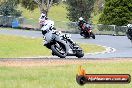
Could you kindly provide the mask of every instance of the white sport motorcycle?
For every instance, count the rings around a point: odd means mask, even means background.
[[[80,47],[80,46],[75,43],[73,43],[73,41],[71,39],[70,34],[63,34],[60,32],[56,30],[55,30],[54,26],[54,22],[53,21],[49,21],[43,28],[42,26],[42,34],[44,35],[44,39],[46,43],[43,44],[48,48],[52,50],[52,55],[55,55],[61,58],[65,58],[67,56],[75,56],[79,58],[83,57],[84,56],[84,52],[83,51]]]

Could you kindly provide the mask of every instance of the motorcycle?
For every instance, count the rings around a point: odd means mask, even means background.
[[[61,58],[65,58],[67,56],[75,56],[79,58],[83,57],[84,55],[84,53],[80,46],[75,43],[75,45],[73,45],[73,41],[71,41],[71,39],[70,34],[63,34],[60,32],[56,30],[55,31],[53,27],[51,28],[49,28],[51,29],[47,31],[46,29],[44,33],[43,31],[44,39],[44,40],[48,42],[45,46],[50,49],[52,50],[52,54],[54,57],[54,55],[59,57]]]
[[[93,37],[91,38],[95,39],[95,35],[92,31],[92,28],[90,24],[88,24],[84,23],[82,26],[81,30],[80,31],[80,35],[84,37],[84,38],[88,38]]]
[[[129,27],[126,33],[128,38],[128,40],[129,38],[132,44],[132,27]]]

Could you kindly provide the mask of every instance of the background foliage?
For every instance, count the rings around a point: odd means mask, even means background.
[[[120,26],[125,25],[131,22],[129,21],[132,21],[132,0],[105,0],[105,7],[102,14],[101,15],[99,21],[99,23],[103,24],[112,25],[112,24]]]
[[[77,21],[79,17],[83,17],[88,20],[90,17],[91,13],[93,9],[95,0],[67,0],[67,5],[68,3],[67,10],[70,12],[67,14],[70,21]]]
[[[13,1],[7,0],[6,1],[0,2],[0,15],[7,16],[21,16],[21,14],[22,12],[18,10],[16,10],[16,9],[18,2],[17,0],[11,0]]]

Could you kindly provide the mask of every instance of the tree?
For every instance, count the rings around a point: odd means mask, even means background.
[[[38,7],[39,7],[40,11],[41,12],[45,12],[43,13],[48,14],[50,8],[54,3],[58,3],[62,0],[13,0],[11,1],[7,0],[3,1],[5,0],[1,1],[0,2],[2,6],[1,5],[0,7],[2,7],[2,10],[3,8],[5,12],[6,11],[9,9],[12,9],[10,7],[11,5],[14,9],[18,4],[20,4],[25,8],[32,11],[33,10]],[[4,4],[2,3],[6,3],[4,2],[8,3],[9,6],[7,6],[7,4],[2,5]],[[3,5],[6,5],[8,9],[5,9],[4,8],[6,7]]]
[[[111,25],[115,24],[113,25],[118,25],[119,26],[128,24],[132,19],[132,0],[105,0],[105,7],[101,16],[100,15],[99,23],[104,24]]]
[[[105,0],[96,0],[94,4],[94,7],[93,11],[94,15],[96,15],[102,12],[104,8],[104,4]]]
[[[53,4],[53,3],[57,3],[61,1],[59,0],[20,0],[20,2],[22,5],[24,7],[29,10],[33,10],[38,7],[39,7],[40,11],[41,12],[45,13],[47,16],[50,8]]]
[[[77,21],[79,17],[84,17],[87,21],[90,17],[91,13],[93,9],[95,0],[67,0],[68,8],[67,6],[67,10],[70,12],[66,15],[68,15],[69,20],[73,21]]]
[[[21,16],[21,11],[15,9],[17,6],[18,2],[15,1],[17,0],[12,0],[12,2],[8,0],[4,1],[3,0],[0,4],[0,15],[7,16]]]

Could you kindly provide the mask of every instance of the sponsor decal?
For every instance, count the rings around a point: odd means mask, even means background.
[[[124,84],[132,82],[131,81],[131,76],[128,74],[86,74],[86,71],[83,69],[82,69],[81,65],[79,68],[79,72],[76,76],[76,80],[79,85],[83,85],[87,83],[87,84],[92,83],[90,84],[95,83],[101,84],[99,83],[104,84],[102,83],[107,84],[109,83],[110,84],[119,84],[117,83],[121,84],[119,83],[123,84],[124,82]]]

